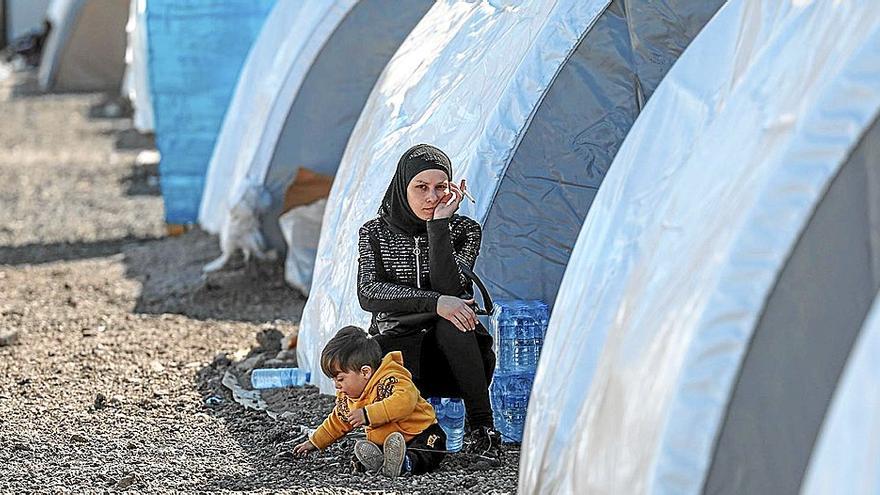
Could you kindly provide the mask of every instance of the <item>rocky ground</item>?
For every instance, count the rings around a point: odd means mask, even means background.
[[[33,72],[14,73],[0,65],[0,489],[1,493],[134,491],[141,492],[201,492],[230,491],[314,493],[500,493],[516,491],[517,450],[510,448],[501,467],[491,467],[463,455],[450,456],[436,474],[394,481],[348,472],[351,439],[305,460],[288,455],[301,426],[316,426],[333,402],[310,387],[267,394],[268,408],[287,413],[277,418],[241,406],[222,383],[225,371],[237,371],[248,357],[275,355],[277,342],[264,336],[295,333],[305,299],[283,283],[280,265],[243,266],[240,260],[224,271],[205,278],[199,268],[218,254],[216,239],[196,230],[178,238],[165,238],[156,166],[136,162],[137,153],[152,144],[134,131],[128,118],[105,118],[106,97],[97,94],[41,95],[35,88]]]

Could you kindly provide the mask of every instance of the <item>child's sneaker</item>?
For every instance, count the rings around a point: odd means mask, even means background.
[[[384,461],[382,465],[382,473],[392,479],[397,477],[401,472],[402,467],[405,460],[406,446],[405,440],[403,436],[400,432],[393,432],[385,439],[383,447],[384,455]]]
[[[378,446],[367,440],[357,440],[354,447],[354,452],[357,459],[365,468],[369,473],[377,473],[383,466],[384,458],[382,450]]]

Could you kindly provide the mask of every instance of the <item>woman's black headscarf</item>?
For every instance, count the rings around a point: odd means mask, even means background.
[[[426,221],[421,219],[413,212],[408,203],[407,196],[407,188],[409,184],[416,175],[425,170],[436,169],[445,171],[449,180],[452,176],[452,169],[450,160],[444,152],[433,146],[425,144],[419,144],[406,151],[401,157],[398,163],[396,172],[389,185],[378,212],[380,217],[392,228],[403,233],[414,236],[425,234],[427,229]]]

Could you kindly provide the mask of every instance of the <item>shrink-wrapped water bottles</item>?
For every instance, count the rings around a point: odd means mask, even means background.
[[[491,326],[497,360],[496,369],[490,389],[495,425],[507,442],[521,442],[528,402],[549,319],[549,307],[539,300],[501,300],[495,302]]]

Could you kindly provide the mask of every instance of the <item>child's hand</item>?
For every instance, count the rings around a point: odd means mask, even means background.
[[[305,456],[311,451],[316,449],[315,445],[311,443],[311,441],[307,439],[301,443],[296,445],[293,449],[294,454],[300,456]]]
[[[362,426],[366,423],[366,419],[363,407],[358,409],[351,410],[348,416],[348,421],[353,427],[357,427]]]

